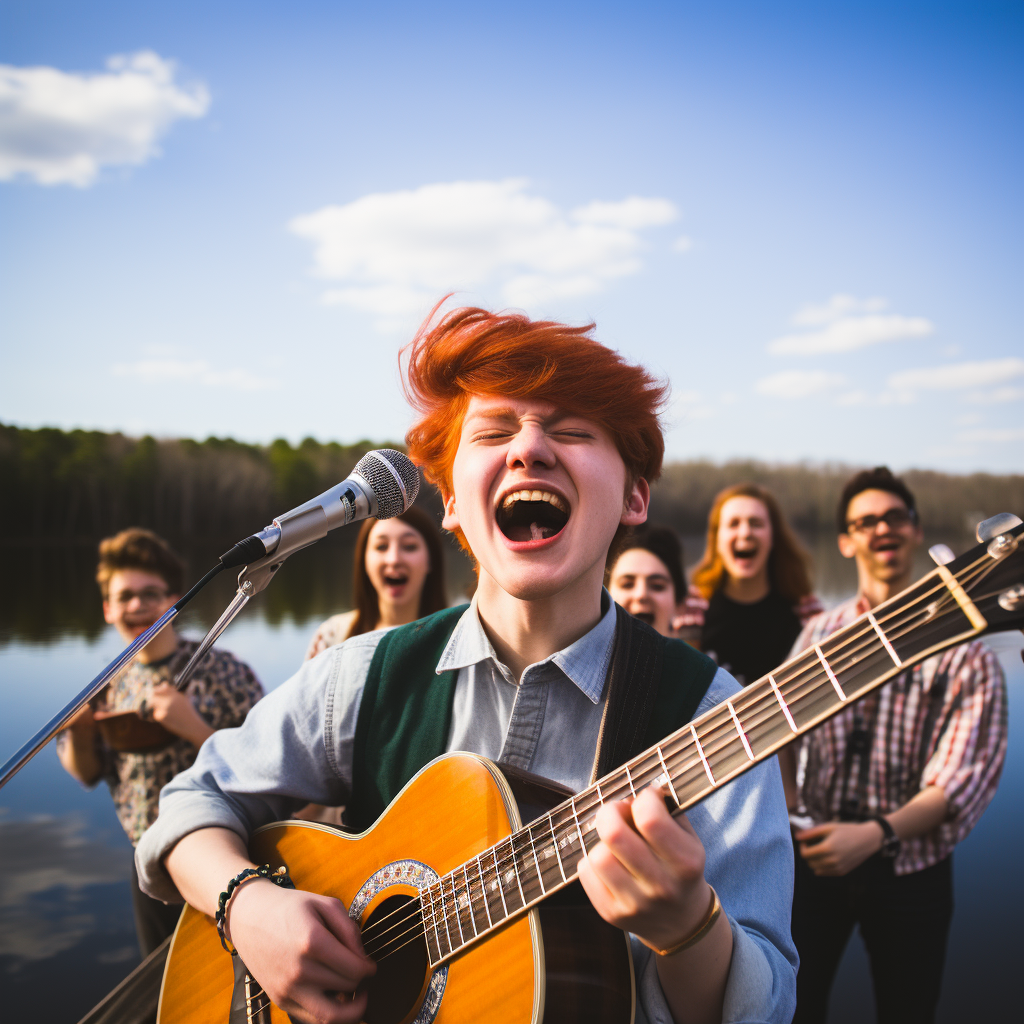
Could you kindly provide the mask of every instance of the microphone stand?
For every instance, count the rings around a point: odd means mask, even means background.
[[[258,535],[263,540],[259,549],[264,549],[267,541],[276,541],[270,553],[244,567],[238,578],[238,591],[224,612],[208,633],[175,682],[177,689],[183,690],[203,657],[216,640],[253,596],[267,586],[288,556],[326,536],[330,528],[324,509],[318,505],[311,507],[300,507],[281,517]],[[252,538],[248,538],[223,555],[220,562],[150,627],[137,638],[76,696],[43,726],[10,758],[0,767],[0,790],[4,787],[82,708],[109,684],[156,635],[176,618],[178,614],[219,571],[240,563],[231,559],[236,553],[253,554]]]

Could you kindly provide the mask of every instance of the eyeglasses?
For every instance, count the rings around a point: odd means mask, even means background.
[[[139,591],[123,590],[110,597],[111,602],[123,606],[129,605],[137,597],[142,605],[155,605],[164,600],[168,594],[168,590],[155,587],[148,587]]]
[[[847,533],[862,532],[874,532],[880,522],[884,522],[889,529],[894,530],[917,524],[917,515],[915,510],[902,508],[892,508],[882,515],[865,515],[847,523]]]

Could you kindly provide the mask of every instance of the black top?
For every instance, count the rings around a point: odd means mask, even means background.
[[[753,603],[740,603],[728,598],[720,588],[711,598],[700,637],[700,648],[733,675],[741,685],[745,686],[771,671],[786,660],[802,627],[793,607],[774,590],[761,600]]]

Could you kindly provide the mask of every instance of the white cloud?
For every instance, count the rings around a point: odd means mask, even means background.
[[[333,205],[290,220],[289,230],[314,243],[315,275],[342,284],[325,292],[322,300],[374,313],[381,329],[393,328],[426,311],[444,292],[456,290],[493,290],[502,302],[525,307],[593,294],[613,279],[637,273],[641,268],[642,230],[669,224],[679,216],[675,205],[664,198],[629,197],[619,202],[594,201],[566,212],[548,200],[529,193],[524,178],[498,181],[436,183],[409,190],[367,195],[343,206]]]
[[[1015,356],[1000,359],[968,362],[902,371],[891,375],[887,381],[888,389],[898,394],[912,394],[924,390],[948,391],[996,386],[1024,374],[1024,360]],[[1012,392],[1017,389],[1005,389]]]
[[[637,229],[653,226],[662,226],[672,222],[678,217],[678,211],[674,204],[668,200],[659,198],[646,198],[633,196],[619,202],[595,201],[572,211],[572,217],[580,223],[607,225],[629,229]]]
[[[882,343],[930,335],[934,330],[932,323],[924,317],[909,317],[898,314],[885,314],[876,313],[857,316],[848,316],[833,321],[821,330],[787,335],[769,342],[768,351],[776,355],[806,355],[852,351]]]
[[[672,249],[677,252],[682,253],[690,251],[694,245],[692,239],[687,236],[679,236],[672,244]]]
[[[1011,386],[996,387],[989,391],[976,391],[966,396],[967,401],[979,404],[1000,404],[1008,402],[1024,400],[1024,388]]]
[[[116,376],[133,377],[147,384],[185,383],[221,389],[248,392],[277,388],[277,381],[258,377],[243,369],[216,370],[206,360],[158,359],[149,359],[131,363],[116,364],[110,369]]]
[[[176,65],[149,50],[110,58],[105,72],[79,74],[44,66],[30,67],[0,66],[0,180],[9,181],[22,174],[43,185],[71,184],[82,188],[93,184],[102,166],[142,164],[159,152],[158,142],[176,119],[203,117],[211,103],[206,87],[200,83],[182,87],[175,81]]]
[[[844,385],[846,381],[842,375],[820,370],[787,370],[770,375],[756,382],[755,389],[758,393],[769,397],[790,400],[802,399],[832,391]]]
[[[805,304],[792,316],[792,323],[796,326],[810,327],[829,323],[854,314],[877,313],[888,307],[887,299],[879,297],[859,299],[847,294],[835,294],[822,305]]]
[[[1024,440],[1024,428],[980,428],[964,432],[959,436],[960,440],[975,443],[1005,443]]]
[[[869,395],[862,390],[854,390],[841,395],[836,398],[836,404],[843,406],[857,406],[869,404],[871,400]]]

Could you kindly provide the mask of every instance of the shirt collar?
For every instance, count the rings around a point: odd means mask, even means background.
[[[615,604],[606,590],[602,590],[603,616],[592,629],[572,644],[527,668],[527,672],[539,666],[553,662],[595,706],[601,699],[614,645],[616,622]],[[468,667],[490,659],[506,681],[514,684],[515,680],[510,671],[499,659],[480,621],[475,596],[468,609],[459,620],[444,650],[436,668],[437,673]]]

